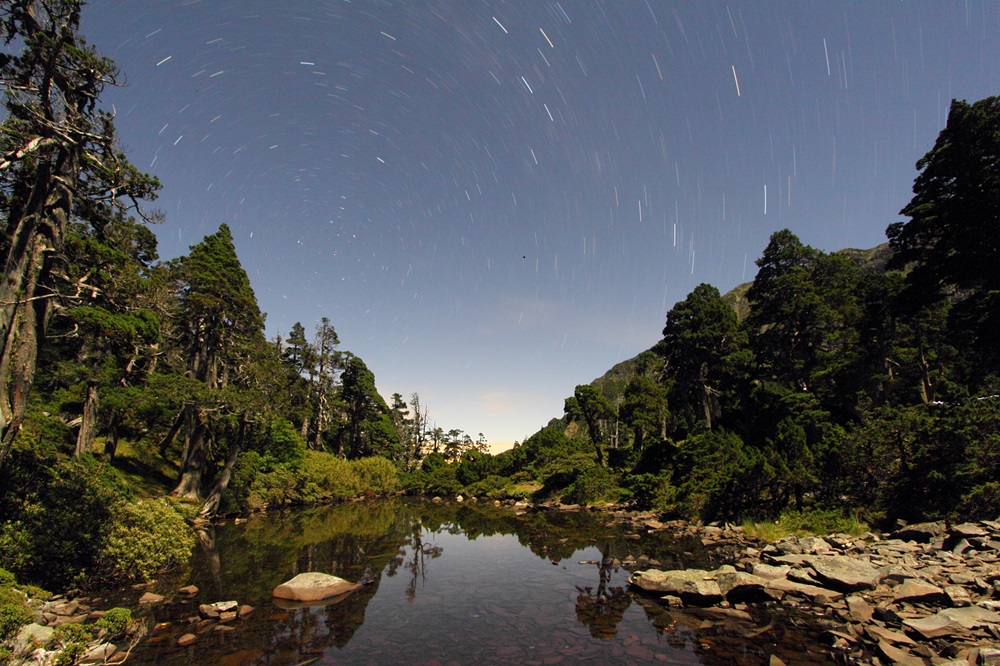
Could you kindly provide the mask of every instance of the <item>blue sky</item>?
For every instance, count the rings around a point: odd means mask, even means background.
[[[953,97],[973,101],[1000,92],[1000,3],[984,1],[668,1],[307,0],[95,0],[84,8],[83,33],[101,52],[117,60],[128,86],[106,92],[124,148],[137,167],[159,176],[164,186],[156,205],[167,217],[156,229],[163,259],[176,256],[227,222],[273,336],[300,320],[309,332],[326,315],[340,334],[341,347],[364,358],[384,395],[419,393],[435,424],[499,442],[521,440],[558,415],[572,390],[658,341],[668,309],[702,281],[725,291],[754,276],[756,260],[772,232],[787,226],[805,242],[826,250],[877,245],[910,197],[916,160],[932,146]]]

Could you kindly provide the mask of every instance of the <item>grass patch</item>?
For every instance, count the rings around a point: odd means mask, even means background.
[[[169,493],[177,483],[178,471],[175,465],[159,456],[151,446],[147,446],[124,440],[119,440],[115,456],[111,464],[137,494],[147,497],[158,497]]]
[[[515,499],[530,498],[543,488],[543,484],[536,481],[526,481],[512,484],[506,491],[507,497]]]
[[[845,533],[855,537],[869,530],[869,526],[858,519],[855,514],[837,510],[813,510],[802,512],[795,511],[783,513],[778,520],[758,523],[746,521],[743,526],[747,534],[770,543],[787,536],[794,535],[798,537],[815,536],[837,533]]]

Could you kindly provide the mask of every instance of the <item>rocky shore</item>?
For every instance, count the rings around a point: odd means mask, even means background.
[[[788,537],[762,547],[747,539],[740,527],[714,526],[695,528],[679,523],[660,523],[652,515],[622,517],[636,529],[651,532],[673,530],[680,536],[700,535],[706,546],[716,545],[731,552],[733,563],[713,570],[690,569],[665,571],[636,561],[629,583],[657,601],[667,614],[683,622],[683,615],[740,625],[744,637],[769,628],[756,626],[759,618],[790,609],[810,620],[826,641],[815,656],[827,655],[830,661],[842,663],[923,665],[934,664],[1000,664],[1000,522],[988,521],[950,525],[940,522],[911,525],[885,536],[869,533],[856,537],[841,534],[804,538]],[[774,652],[769,659],[773,666],[787,662]]]

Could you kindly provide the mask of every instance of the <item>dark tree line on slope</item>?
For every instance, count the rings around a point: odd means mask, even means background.
[[[1000,97],[969,104],[957,100],[933,149],[919,161],[913,199],[900,213],[910,220],[888,226],[889,247],[828,254],[805,245],[787,229],[774,233],[757,264],[759,271],[745,294],[748,310],[704,283],[668,312],[661,342],[632,362],[628,376],[578,387],[566,404],[566,415],[491,467],[508,475],[528,472],[552,489],[617,498],[621,492],[641,503],[707,519],[773,517],[788,508],[866,507],[872,519],[1000,515],[1000,232]],[[576,468],[550,465],[554,450],[577,460]]]

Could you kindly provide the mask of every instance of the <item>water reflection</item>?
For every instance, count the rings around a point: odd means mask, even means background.
[[[614,586],[610,585],[613,570],[617,569],[614,558],[611,557],[611,544],[605,543],[601,551],[603,556],[598,564],[599,582],[597,588],[577,586],[578,594],[576,602],[576,616],[579,621],[589,627],[592,636],[601,639],[613,639],[617,632],[617,625],[623,618],[625,612],[631,603],[631,598],[623,586]]]
[[[202,590],[194,600],[179,599],[151,610],[152,638],[133,653],[129,663],[204,664],[399,663],[571,663],[591,659],[607,664],[666,659],[673,663],[718,663],[696,638],[717,631],[696,617],[675,613],[627,590],[622,560],[643,556],[657,559],[669,566],[698,566],[706,562],[698,544],[665,539],[639,541],[623,533],[602,514],[549,512],[520,516],[486,505],[394,501],[350,504],[262,515],[240,525],[228,524],[204,530],[192,562],[192,579],[162,580],[157,591],[170,597],[179,586],[193,582]],[[318,607],[280,608],[270,599],[274,586],[304,571],[321,571],[364,584],[342,600]],[[205,625],[192,647],[177,647],[177,638],[202,626],[192,622],[199,604],[232,599],[257,607],[253,615],[228,625]],[[764,650],[742,646],[744,663],[766,663]],[[752,626],[733,635],[741,641]]]

